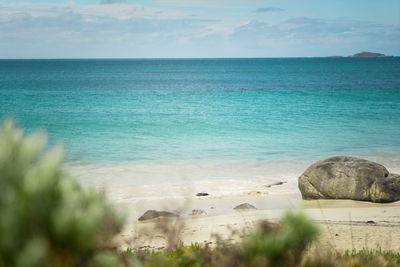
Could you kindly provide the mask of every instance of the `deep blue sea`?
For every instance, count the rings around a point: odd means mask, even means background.
[[[12,116],[29,132],[36,128],[46,129],[52,143],[64,143],[68,150],[67,160],[73,161],[105,164],[115,162],[185,162],[244,162],[254,164],[276,160],[312,160],[334,155],[387,155],[400,158],[400,58],[274,58],[234,59],[109,59],[45,60],[0,60],[0,117]]]

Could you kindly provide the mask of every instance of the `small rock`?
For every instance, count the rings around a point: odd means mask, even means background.
[[[180,216],[176,214],[171,212],[164,211],[148,210],[142,216],[137,219],[140,221],[149,220],[161,217],[178,217]]]
[[[271,186],[281,185],[287,182],[283,182],[281,181],[279,182],[278,182],[267,185],[265,186],[268,188],[273,187]]]
[[[376,222],[372,220],[367,221],[368,224],[376,224]]]
[[[208,214],[203,210],[201,209],[193,209],[191,215],[194,216],[204,216]]]
[[[256,210],[257,208],[252,205],[248,203],[244,203],[242,204],[241,204],[235,207],[234,209],[237,210]]]
[[[259,191],[250,191],[252,192],[248,192],[247,195],[254,196],[255,195],[259,195],[262,193]]]
[[[197,193],[196,196],[208,196],[209,194],[205,192],[200,192],[202,193]]]

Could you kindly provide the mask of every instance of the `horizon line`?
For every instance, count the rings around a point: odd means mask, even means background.
[[[371,57],[355,57],[351,55],[347,56],[296,56],[290,57],[292,56],[272,57],[58,57],[49,57],[39,58],[41,57],[35,58],[0,58],[0,60],[85,60],[83,59],[91,60],[103,60],[108,59],[112,60],[119,59],[124,59],[128,60],[132,59],[141,60],[168,59],[266,59],[299,58],[381,58],[396,57],[400,57],[400,56],[396,55],[390,55]]]

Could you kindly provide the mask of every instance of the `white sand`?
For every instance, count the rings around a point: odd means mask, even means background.
[[[104,189],[112,202],[127,214],[127,223],[120,237],[121,247],[142,247],[161,248],[166,246],[166,238],[155,222],[138,222],[137,219],[147,210],[164,210],[178,213],[182,216],[177,225],[169,225],[169,230],[177,231],[174,235],[186,244],[194,242],[205,243],[215,243],[215,233],[226,239],[239,239],[242,234],[232,237],[232,230],[249,231],[261,220],[277,221],[287,209],[303,209],[313,220],[320,224],[324,231],[316,247],[340,251],[348,249],[376,248],[400,250],[400,202],[388,204],[378,204],[347,200],[333,200],[303,201],[297,187],[297,178],[311,162],[291,162],[279,161],[229,162],[204,162],[178,161],[166,164],[148,162],[111,164],[102,166],[94,165],[81,165],[73,166],[73,171],[79,178],[80,183]],[[377,154],[376,156],[367,158],[385,165],[391,172],[400,173],[400,158]],[[241,203],[250,203],[259,210],[240,213],[232,209]],[[195,217],[190,215],[193,209],[200,209],[206,212],[207,216]],[[196,192],[210,192],[208,197],[195,197]],[[266,185],[280,181],[287,182],[282,185],[267,187]]]
[[[172,221],[166,227],[176,232],[173,236],[180,239],[187,245],[193,242],[215,244],[215,234],[219,235],[224,240],[237,240],[262,220],[277,222],[286,209],[302,209],[316,222],[322,226],[323,232],[316,247],[340,251],[348,249],[376,248],[400,250],[400,202],[385,204],[380,204],[347,200],[326,200],[302,201],[299,194],[263,195],[250,193],[250,195],[234,196],[227,198],[214,198],[210,197],[198,198],[179,205],[175,202],[153,203],[153,209],[175,211],[180,211],[182,220]],[[164,248],[168,243],[162,230],[157,228],[158,223],[153,221],[139,222],[131,216],[120,237],[124,241],[122,247],[134,247]],[[234,206],[246,202],[256,206],[259,210],[240,212],[233,210]],[[207,215],[197,217],[188,215],[193,208],[206,210]],[[136,207],[140,210],[151,209],[145,206]],[[234,230],[240,231],[238,235],[231,235]],[[130,207],[132,212],[135,207]]]

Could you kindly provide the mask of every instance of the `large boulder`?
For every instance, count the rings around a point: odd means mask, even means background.
[[[362,159],[342,156],[339,156],[319,161],[311,165],[299,178],[298,183],[303,199],[350,199],[363,201],[382,202],[392,202],[400,200],[400,175],[392,174],[383,166],[377,163]]]

